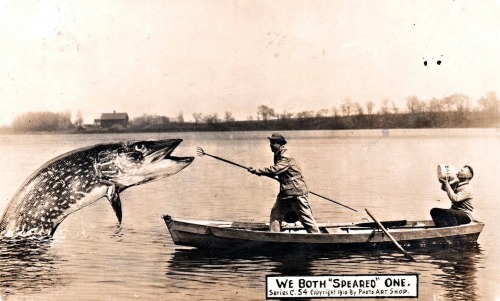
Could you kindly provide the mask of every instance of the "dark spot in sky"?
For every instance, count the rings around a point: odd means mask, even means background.
[[[428,66],[428,64],[434,64],[435,61],[437,65],[441,65],[442,64],[442,60],[435,60],[435,58],[431,58],[430,60],[426,60],[424,56],[423,60],[424,58],[424,66]],[[443,57],[443,55],[440,56]]]

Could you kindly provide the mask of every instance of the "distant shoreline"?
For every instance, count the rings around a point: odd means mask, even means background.
[[[470,112],[466,113],[454,112],[439,112],[437,113],[419,113],[363,115],[328,117],[297,118],[250,121],[235,121],[211,123],[171,122],[163,124],[137,125],[131,125],[127,128],[115,129],[100,128],[92,126],[85,127],[75,126],[55,131],[23,131],[5,127],[0,130],[1,134],[99,134],[122,133],[147,133],[170,132],[221,132],[244,131],[275,131],[298,130],[351,130],[374,129],[411,129],[434,128],[500,128],[500,122],[498,114],[494,114],[482,112]]]

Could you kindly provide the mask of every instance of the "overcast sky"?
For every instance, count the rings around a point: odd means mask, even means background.
[[[459,93],[467,94],[474,101],[492,91],[500,92],[500,0],[484,1],[320,1],[251,1],[168,1],[164,0],[142,1],[112,0],[84,1],[78,0],[10,1],[0,0],[0,124],[9,124],[16,115],[32,111],[81,112],[86,122],[91,122],[103,112],[127,112],[131,118],[146,114],[157,114],[173,117],[182,112],[185,120],[191,120],[194,112],[223,115],[229,110],[239,121],[256,114],[258,105],[266,105],[278,112],[329,109],[340,104],[347,97],[364,105],[369,99],[378,105],[386,98],[403,107],[407,96],[414,95],[423,100]]]

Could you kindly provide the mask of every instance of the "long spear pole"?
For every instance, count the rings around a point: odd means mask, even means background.
[[[200,157],[205,156],[205,155],[213,158],[227,163],[244,169],[248,170],[248,167],[239,164],[228,160],[205,152],[202,148],[198,147],[197,152]],[[324,199],[351,210],[357,212],[357,210],[331,199],[316,193],[312,191],[309,191],[311,194]],[[270,178],[278,181],[278,179],[274,177],[269,175],[264,175]]]

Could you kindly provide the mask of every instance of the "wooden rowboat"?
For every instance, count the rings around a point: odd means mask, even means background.
[[[312,248],[326,248],[330,250],[358,249],[362,249],[386,246],[393,246],[390,238],[373,223],[356,223],[318,224],[321,234],[308,234],[301,225],[290,225],[283,227],[283,231],[278,233],[268,232],[268,224],[260,223],[218,221],[203,221],[175,219],[168,215],[163,216],[173,241],[177,245],[196,247],[202,249],[230,249],[235,248],[246,250],[252,248],[287,248],[293,246]],[[397,241],[405,248],[426,248],[431,246],[470,243],[476,243],[479,236],[484,226],[482,222],[474,221],[469,224],[452,227],[437,228],[432,221],[411,221],[401,220],[382,222],[382,224]]]

